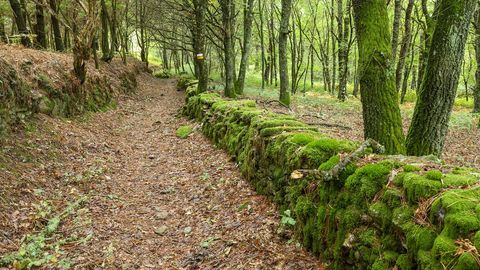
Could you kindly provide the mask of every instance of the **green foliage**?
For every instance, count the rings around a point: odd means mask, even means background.
[[[176,132],[176,136],[182,139],[184,139],[188,138],[189,135],[193,132],[193,128],[191,126],[185,125],[187,126],[182,126],[177,129]]]
[[[52,241],[53,237],[52,237],[56,232],[62,220],[75,213],[76,209],[86,202],[87,197],[80,197],[79,199],[71,203],[60,213],[54,216],[49,219],[46,226],[39,232],[25,237],[18,251],[7,255],[0,259],[0,266],[13,266],[17,269],[29,269],[47,264],[52,264],[59,263],[60,266],[66,268],[69,264],[67,260],[62,260],[58,261],[58,257],[60,254],[60,247],[68,242],[73,240],[59,238],[55,241]]]
[[[296,223],[295,219],[291,216],[291,211],[287,209],[288,210],[285,210],[281,216],[281,224],[287,226],[294,226]]]

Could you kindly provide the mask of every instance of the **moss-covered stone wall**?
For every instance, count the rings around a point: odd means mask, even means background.
[[[127,94],[133,92],[137,86],[136,75],[141,71],[135,67],[130,70],[126,68],[116,70],[112,68],[106,69],[103,74],[99,72],[93,76],[89,76],[83,85],[79,84],[68,69],[62,72],[52,72],[56,79],[55,83],[46,73],[38,72],[28,72],[34,79],[24,77],[23,73],[34,69],[33,64],[29,60],[24,66],[25,72],[21,72],[11,63],[0,58],[0,135],[9,128],[11,124],[34,113],[42,113],[53,116],[68,117],[80,114],[89,111],[101,111],[115,106],[116,102],[115,96],[119,94]],[[118,80],[117,87],[112,86],[113,80]]]
[[[331,138],[319,132],[315,127],[307,125],[290,116],[273,113],[256,107],[255,100],[225,100],[218,93],[209,92],[196,95],[194,87],[187,90],[185,114],[203,123],[202,132],[216,144],[225,149],[238,163],[244,176],[248,179],[259,193],[269,196],[279,207],[281,212],[290,209],[296,221],[294,231],[302,244],[328,263],[332,269],[429,269],[480,269],[480,172],[469,168],[456,168],[417,158],[368,154],[363,158],[346,166],[334,179],[322,179],[321,174],[307,173],[291,178],[291,173],[297,170],[328,171],[359,147],[358,143]]]

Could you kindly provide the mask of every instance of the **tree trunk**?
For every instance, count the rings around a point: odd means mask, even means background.
[[[234,3],[233,0],[220,0],[220,4],[222,12],[223,34],[224,58],[225,80],[225,85],[224,92],[225,96],[233,98],[235,96],[234,81],[234,57],[233,46],[235,42],[233,30],[234,31],[233,19],[234,13],[232,12]]]
[[[408,56],[410,49],[410,45],[412,37],[411,21],[411,17],[414,5],[415,0],[409,0],[408,6],[407,6],[405,18],[404,35],[402,39],[402,42],[398,61],[396,71],[396,90],[399,91],[401,87],[402,80],[403,70],[405,66],[406,59]]]
[[[266,58],[265,60],[264,38],[264,29],[263,10],[263,1],[259,0],[258,1],[259,16],[260,24],[260,28],[259,30],[261,51],[261,55],[262,81],[262,90],[264,90],[265,86],[265,77],[264,75],[266,70],[265,67]]]
[[[208,72],[207,67],[205,61],[205,38],[206,26],[205,13],[207,6],[208,2],[205,0],[194,0],[195,16],[195,30],[196,34],[194,43],[196,56],[194,60],[196,64],[197,70],[197,75],[199,82],[198,81],[197,91],[202,92],[206,91],[208,86]]]
[[[21,36],[21,43],[26,47],[31,47],[31,42],[29,37],[28,36],[29,33],[26,24],[26,19],[23,12],[22,8],[18,0],[9,0],[11,8],[12,8],[14,15],[16,24],[18,31]]]
[[[396,60],[399,36],[400,28],[400,24],[402,8],[402,0],[395,0],[394,5],[394,17],[393,21],[392,40],[392,56],[393,54],[392,60],[392,64],[394,64]]]
[[[475,49],[475,54],[477,66],[476,65],[475,79],[476,81],[473,95],[474,101],[474,105],[473,112],[478,113],[480,112],[480,9],[477,9],[476,13],[475,14],[475,41],[474,45]]]
[[[335,56],[337,52],[336,44],[337,44],[336,36],[334,33],[334,6],[335,0],[331,0],[331,10],[332,8],[331,15],[331,23],[330,28],[332,44],[332,65],[331,90],[331,94],[334,95],[335,94],[336,84],[336,79],[337,62],[338,58],[335,57]]]
[[[45,30],[45,20],[44,15],[43,4],[41,0],[38,0],[35,5],[36,9],[36,14],[35,12],[36,17],[36,21],[35,30],[37,36],[36,40],[37,42],[36,43],[39,48],[46,49],[47,47],[47,42]]]
[[[5,42],[5,43],[7,42],[7,38],[5,30],[5,23],[3,15],[0,14],[0,42]]]
[[[100,1],[101,5],[101,9],[100,16],[102,29],[101,30],[101,45],[102,55],[101,60],[106,62],[110,62],[112,60],[113,56],[111,53],[111,49],[109,43],[109,17],[107,8],[105,0]]]
[[[60,26],[59,21],[56,14],[58,13],[57,2],[57,0],[49,0],[50,7],[53,12],[52,11],[51,18],[51,22],[54,36],[55,48],[58,51],[64,51],[64,46],[61,34]]]
[[[246,76],[246,71],[248,67],[248,60],[249,56],[251,39],[252,29],[253,14],[254,4],[254,0],[244,0],[244,20],[243,47],[240,64],[238,77],[235,83],[235,90],[237,94],[243,94],[245,78]]]
[[[114,55],[116,51],[117,53],[119,46],[118,47],[117,29],[117,0],[112,0],[111,2],[112,14],[110,22],[111,40],[111,52],[112,58]]]
[[[388,14],[386,0],[353,0],[353,4],[359,52],[359,66],[361,99],[363,108],[364,130],[365,139],[373,139],[385,146],[386,153],[391,154],[400,153],[404,153],[404,137],[402,129],[402,123],[393,73],[391,64],[392,56],[392,48],[388,18]]]
[[[289,82],[288,75],[287,45],[289,30],[289,22],[292,6],[292,0],[281,0],[281,17],[280,21],[279,42],[279,52],[280,86],[280,96],[279,98],[280,102],[287,106],[291,105],[290,104]]]
[[[463,59],[470,21],[473,15],[478,0],[440,0],[439,5],[436,26],[433,35],[428,60],[416,105],[412,121],[407,138],[407,153],[411,155],[427,155],[432,154],[440,156],[442,152],[448,129],[448,123],[453,106],[459,79],[461,63]]]

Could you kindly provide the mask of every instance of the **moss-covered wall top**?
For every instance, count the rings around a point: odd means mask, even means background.
[[[306,247],[330,264],[333,269],[434,269],[480,269],[480,172],[469,168],[455,168],[422,158],[377,155],[368,150],[356,161],[344,164],[333,177],[323,177],[360,147],[358,143],[331,138],[319,132],[315,127],[304,124],[291,116],[276,114],[256,107],[255,100],[226,100],[216,93],[204,93],[197,95],[193,86],[187,90],[185,114],[203,123],[202,132],[218,145],[226,149],[239,163],[242,173],[260,193],[268,196],[279,205],[280,211],[291,210],[296,221],[294,229],[298,237]]]

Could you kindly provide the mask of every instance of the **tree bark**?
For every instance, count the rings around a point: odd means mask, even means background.
[[[5,30],[5,21],[3,15],[4,14],[0,14],[0,42],[7,42],[7,38]]]
[[[234,13],[232,13],[234,4],[233,0],[220,0],[220,4],[222,12],[223,34],[224,65],[225,73],[225,85],[224,92],[225,96],[233,98],[235,97],[234,78],[234,58],[235,56],[233,51],[234,39],[234,30],[233,19]]]
[[[102,29],[101,30],[101,45],[102,55],[101,60],[105,62],[109,62],[111,61],[113,57],[109,43],[109,17],[107,8],[105,0],[100,1],[101,5],[101,9],[100,16]]]
[[[394,17],[393,21],[392,40],[392,55],[393,55],[392,59],[392,63],[394,64],[396,60],[398,44],[400,28],[400,24],[402,7],[402,0],[395,0],[394,5]]]
[[[412,121],[407,138],[407,153],[411,155],[427,155],[432,154],[440,156],[442,152],[448,129],[448,123],[453,106],[459,79],[461,64],[463,60],[469,25],[477,4],[477,0],[440,0],[439,5],[436,25],[433,35],[428,60],[416,105]]]
[[[59,21],[57,17],[58,11],[57,4],[57,0],[49,0],[50,7],[53,12],[52,11],[51,17],[51,21],[54,37],[55,47],[56,51],[64,51],[64,46],[61,34],[60,26]]]
[[[206,54],[205,45],[205,38],[206,26],[205,13],[207,6],[207,0],[193,0],[195,11],[195,28],[194,41],[195,59],[194,59],[196,67],[198,80],[197,92],[203,92],[207,90],[208,84],[208,72],[207,67],[205,61],[205,52]]]
[[[353,4],[359,52],[359,75],[361,98],[363,108],[364,130],[365,139],[373,139],[385,146],[386,153],[390,154],[401,153],[405,152],[404,145],[404,137],[402,129],[402,123],[393,73],[391,64],[392,56],[392,48],[387,9],[386,0],[353,0]]]
[[[235,89],[236,93],[240,95],[243,94],[245,78],[246,76],[246,71],[248,67],[248,61],[250,50],[251,39],[252,29],[253,13],[254,5],[254,0],[244,0],[244,21],[243,26],[244,24],[243,41],[243,47],[240,64],[239,71],[237,79],[235,83]]]
[[[478,113],[480,112],[480,9],[476,9],[478,10],[475,13],[475,19],[474,23],[475,33],[475,41],[474,45],[475,49],[475,54],[477,66],[476,65],[475,79],[476,81],[473,95],[474,101],[474,105],[473,112]]]
[[[399,91],[401,87],[402,83],[402,79],[403,71],[410,49],[410,45],[412,37],[411,20],[412,13],[414,5],[415,0],[409,0],[409,2],[405,14],[404,37],[403,35],[401,46],[399,57],[396,70],[396,90]]]
[[[290,104],[289,81],[288,74],[287,45],[289,30],[289,22],[292,6],[292,0],[281,0],[281,17],[280,21],[279,42],[279,65],[280,73],[279,71],[280,79],[280,96],[279,98],[280,102],[287,106],[291,105]]]
[[[36,20],[35,31],[37,36],[36,41],[36,43],[39,48],[46,49],[47,47],[47,42],[45,30],[45,22],[43,5],[42,0],[38,0],[35,5],[36,11],[35,16],[36,14]]]
[[[19,1],[17,0],[9,0],[11,8],[12,8],[14,14],[15,20],[19,34],[21,35],[21,43],[26,47],[31,47],[31,42],[29,37],[28,36],[29,33],[26,24],[26,19]]]

